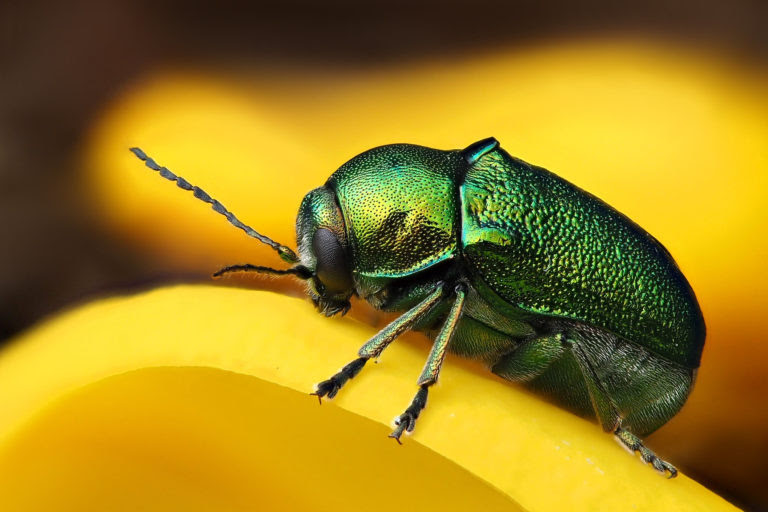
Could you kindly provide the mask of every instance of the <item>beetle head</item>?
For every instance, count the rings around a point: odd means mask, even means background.
[[[308,293],[318,309],[328,317],[340,312],[344,315],[350,306],[349,299],[354,292],[354,285],[351,272],[349,252],[344,221],[333,191],[325,187],[320,187],[308,193],[302,202],[297,218],[297,238],[300,263],[312,274],[308,279]]]
[[[350,307],[349,298],[355,292],[349,265],[348,250],[344,221],[333,192],[324,186],[307,194],[302,202],[297,220],[297,234],[299,249],[299,256],[290,248],[273,240],[241,222],[236,216],[203,190],[158,164],[138,147],[130,149],[149,168],[159,173],[161,177],[176,183],[178,187],[191,192],[198,199],[211,205],[212,209],[223,216],[234,226],[242,230],[248,235],[273,248],[284,261],[296,265],[286,270],[248,264],[226,266],[212,275],[218,277],[233,272],[245,271],[276,275],[294,275],[308,282],[309,294],[318,309],[328,316],[341,312],[345,313]]]

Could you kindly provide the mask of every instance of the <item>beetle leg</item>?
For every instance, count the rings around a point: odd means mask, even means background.
[[[598,373],[587,352],[577,341],[567,340],[565,343],[570,349],[581,371],[594,411],[604,430],[608,432],[615,428],[620,422],[620,416],[617,408],[606,391]]]
[[[612,431],[617,440],[626,448],[633,453],[639,453],[643,461],[650,464],[658,471],[662,473],[669,473],[668,478],[673,478],[677,476],[677,470],[674,466],[658,457],[655,453],[645,446],[639,437],[622,427],[622,420],[617,408],[606,391],[597,371],[588,354],[587,350],[576,341],[569,341],[565,342],[571,350],[582,372],[595,412],[605,431]]]
[[[385,348],[400,335],[409,329],[426,315],[444,296],[444,285],[440,282],[433,292],[420,303],[396,319],[380,331],[361,347],[358,353],[359,357],[348,364],[330,378],[317,384],[315,391],[311,394],[317,396],[320,402],[325,395],[330,399],[334,397],[346,382],[357,375],[370,358],[378,357]]]
[[[353,378],[360,372],[367,361],[367,358],[360,357],[347,364],[338,372],[328,379],[317,384],[316,389],[311,395],[317,396],[320,403],[322,403],[322,397],[325,396],[329,399],[334,398],[343,385],[349,380]]]
[[[540,375],[546,370],[557,360],[562,357],[563,353],[566,349],[563,344],[564,335],[560,332],[523,341],[510,352],[502,356],[493,366],[491,370],[495,374],[511,381],[527,383]]]
[[[614,431],[614,435],[619,442],[630,451],[634,453],[639,453],[643,461],[652,465],[658,471],[662,473],[669,473],[668,478],[673,478],[677,476],[678,471],[674,466],[658,457],[654,452],[647,448],[639,438],[619,425]]]
[[[456,299],[451,308],[446,320],[437,336],[418,382],[420,388],[409,407],[399,416],[395,420],[396,429],[388,436],[400,443],[400,436],[405,432],[412,432],[415,426],[415,422],[426,405],[428,390],[430,386],[437,382],[440,370],[446,354],[449,343],[455,332],[462,314],[466,293],[466,288],[465,284],[458,284],[455,289]]]

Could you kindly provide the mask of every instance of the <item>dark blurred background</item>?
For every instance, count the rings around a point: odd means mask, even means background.
[[[427,1],[407,2],[299,1],[206,7],[186,3],[136,1],[110,2],[87,0],[62,3],[4,1],[0,6],[0,214],[0,339],[7,339],[45,315],[90,297],[190,278],[172,271],[122,240],[108,237],[96,226],[75,185],[79,153],[88,127],[100,110],[125,84],[154,69],[166,66],[240,65],[244,63],[287,63],[295,67],[361,68],[470,54],[572,36],[626,34],[681,43],[747,60],[758,66],[768,65],[768,3],[759,1],[657,0],[618,3],[606,0],[529,2],[492,2],[481,0],[466,3]],[[750,509],[768,509],[768,490],[733,481],[720,481],[696,474],[702,483],[737,504]]]

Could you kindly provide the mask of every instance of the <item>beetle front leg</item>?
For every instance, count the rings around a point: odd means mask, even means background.
[[[370,358],[378,357],[385,348],[400,335],[409,329],[420,320],[438,303],[443,299],[444,291],[443,283],[439,283],[433,292],[420,303],[396,319],[379,332],[363,345],[358,352],[359,357],[348,364],[330,378],[317,384],[315,390],[311,395],[317,396],[320,401],[325,397],[332,399],[346,382],[354,377],[359,373]]]
[[[440,331],[435,340],[431,351],[418,382],[420,388],[409,407],[399,416],[395,420],[396,428],[389,436],[401,444],[400,438],[404,432],[412,432],[415,426],[415,422],[426,405],[428,388],[436,382],[450,342],[455,332],[462,314],[466,295],[466,288],[465,284],[458,284],[455,289],[456,299]]]
[[[333,399],[344,384],[349,380],[355,377],[362,369],[368,359],[361,357],[345,365],[338,373],[334,374],[331,378],[321,382],[316,385],[316,390],[311,395],[317,396],[321,404],[324,395],[329,399]]]

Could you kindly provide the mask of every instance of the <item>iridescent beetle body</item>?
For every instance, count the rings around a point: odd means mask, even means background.
[[[638,438],[654,431],[679,412],[691,389],[704,345],[705,327],[696,298],[669,253],[648,233],[603,202],[548,171],[509,156],[494,139],[484,139],[463,150],[443,151],[407,144],[384,145],[358,155],[338,169],[323,186],[305,195],[297,219],[298,258],[291,250],[254,232],[249,234],[269,243],[294,267],[283,271],[241,264],[217,272],[246,271],[293,274],[307,280],[312,301],[327,315],[347,311],[352,294],[361,297],[378,309],[405,312],[365,344],[354,361],[317,387],[315,395],[331,397],[401,333],[411,328],[425,331],[434,341],[413,402],[396,420],[395,439],[412,429],[426,402],[429,387],[436,382],[446,350],[485,361],[496,375],[519,382],[581,415],[596,417],[604,428],[660,471],[676,476],[676,469],[646,448]],[[217,202],[135,150],[149,166],[206,201],[238,227],[249,231]]]

